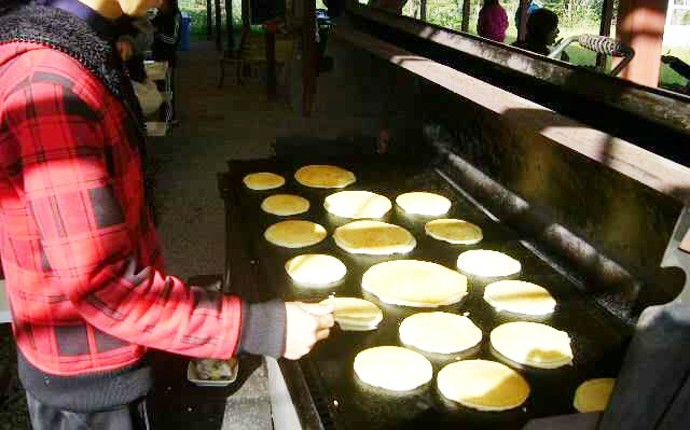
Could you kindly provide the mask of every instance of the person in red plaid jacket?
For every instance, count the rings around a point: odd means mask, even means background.
[[[144,399],[151,386],[151,372],[144,359],[148,347],[193,357],[226,359],[239,353],[265,354],[296,359],[309,352],[314,344],[327,336],[333,323],[332,309],[316,304],[269,302],[249,305],[236,296],[228,296],[191,286],[164,272],[156,231],[150,215],[143,174],[143,137],[139,107],[114,46],[117,35],[113,21],[123,14],[138,15],[157,5],[158,0],[47,0],[49,7],[12,0],[0,4],[0,251],[18,351],[18,373],[26,390],[31,422],[35,429],[109,429],[148,428]]]

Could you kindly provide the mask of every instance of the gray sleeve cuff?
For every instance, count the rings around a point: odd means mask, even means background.
[[[282,356],[285,348],[286,328],[286,314],[285,303],[279,299],[266,302],[251,304],[243,303],[243,314],[240,341],[238,349],[238,353],[244,353],[258,355],[265,355],[278,358]]]

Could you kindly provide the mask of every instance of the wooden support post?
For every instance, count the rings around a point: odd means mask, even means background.
[[[520,13],[518,17],[518,41],[524,41],[526,37],[527,27],[528,9],[529,3],[530,5],[530,0],[520,0],[519,5],[520,3]]]
[[[222,50],[221,31],[221,13],[220,0],[214,0],[215,12],[215,41],[217,50]]]
[[[206,0],[206,36],[207,40],[211,40],[212,38],[213,31],[212,12],[212,0]]]
[[[611,33],[611,26],[613,15],[614,0],[603,0],[600,22],[600,28],[599,35],[609,37]],[[597,70],[603,71],[606,65],[607,56],[604,54],[597,54],[596,64]]]
[[[427,17],[427,0],[421,0],[420,3],[420,20],[425,21],[426,23]]]
[[[233,19],[232,0],[225,0],[226,21],[227,41],[227,51],[228,55],[233,52],[234,48],[234,26]]]
[[[275,32],[268,29],[266,29],[265,36],[265,43],[267,67],[266,75],[267,81],[267,92],[269,99],[275,97],[277,93],[277,72],[275,44],[276,38]]]
[[[242,16],[243,30],[247,29],[248,30],[250,26],[251,20],[250,0],[242,0]]]
[[[653,87],[657,87],[660,73],[660,61],[667,6],[667,0],[620,0],[617,24],[617,38],[635,50],[635,57],[622,72],[620,76],[636,83]]]
[[[461,27],[461,31],[466,32],[470,31],[469,30],[469,20],[471,12],[471,0],[463,0],[462,16]]]
[[[316,44],[316,27],[315,0],[304,0],[303,9],[302,26],[303,32],[302,37],[303,59],[303,116],[307,117],[311,116],[316,84],[317,53]]]

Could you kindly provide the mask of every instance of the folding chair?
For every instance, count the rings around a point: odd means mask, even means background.
[[[631,61],[635,54],[633,49],[617,40],[605,36],[591,35],[586,34],[584,35],[572,36],[565,39],[547,56],[550,58],[560,58],[561,53],[571,44],[576,42],[584,48],[599,54],[614,57],[624,58],[617,66],[607,73],[612,76],[617,76],[627,65]],[[603,65],[597,66],[596,70],[603,72]]]

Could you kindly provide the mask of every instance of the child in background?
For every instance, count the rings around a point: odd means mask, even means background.
[[[508,22],[507,14],[504,8],[500,5],[498,0],[484,0],[483,6],[480,11],[477,23],[477,31],[480,36],[499,42],[503,42],[505,38]]]

